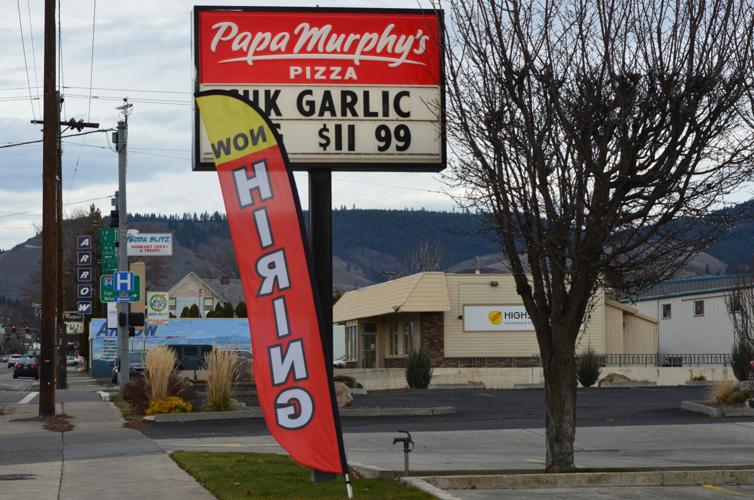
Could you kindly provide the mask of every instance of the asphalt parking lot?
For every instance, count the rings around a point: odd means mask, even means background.
[[[354,395],[353,407],[424,407],[453,406],[458,410],[455,415],[427,417],[392,417],[342,418],[342,427],[345,432],[391,432],[401,426],[417,431],[435,431],[544,428],[544,391],[535,389],[517,390],[434,390],[406,390],[372,391],[366,395]],[[706,387],[673,387],[631,388],[598,388],[580,389],[578,393],[577,426],[582,427],[695,424],[718,423],[722,420],[679,410],[683,400],[702,400],[706,398]],[[151,437],[162,438],[183,436],[262,435],[268,433],[262,420],[228,420],[187,423],[163,424],[147,427],[142,431]],[[750,422],[751,418],[726,418],[725,422]]]

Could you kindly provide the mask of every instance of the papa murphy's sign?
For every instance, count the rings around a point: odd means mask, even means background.
[[[336,9],[222,8],[197,6],[194,10],[195,91],[228,90],[241,94],[259,106],[272,120],[282,137],[292,166],[297,169],[328,168],[342,170],[412,170],[439,171],[445,167],[444,88],[442,74],[442,11],[367,9]],[[233,144],[234,138],[211,144],[202,123],[195,111],[194,170],[213,170],[215,154],[228,154],[244,144]]]

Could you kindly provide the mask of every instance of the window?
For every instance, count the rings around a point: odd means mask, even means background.
[[[694,315],[695,317],[699,317],[704,316],[704,301],[702,300],[696,300],[698,301],[694,301]]]
[[[347,361],[351,361],[354,362],[358,360],[358,347],[357,326],[357,322],[346,323],[346,355]]]
[[[205,311],[208,311],[212,309],[214,305],[214,299],[212,298],[204,298],[204,307]]]
[[[169,299],[169,310],[171,311],[175,311],[176,307],[176,298],[174,297],[170,298]]]
[[[400,326],[398,323],[390,324],[390,329],[389,344],[390,342],[389,350],[390,354],[396,356],[401,354],[400,338],[400,334],[399,332]]]
[[[403,353],[407,355],[413,351],[413,329],[414,325],[413,321],[404,323],[403,336]]]
[[[661,309],[661,319],[671,319],[671,304],[662,304]]]

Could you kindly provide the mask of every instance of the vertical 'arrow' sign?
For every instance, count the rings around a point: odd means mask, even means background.
[[[246,300],[254,355],[254,371],[260,406],[271,434],[297,461],[318,471],[345,473],[350,496],[347,466],[332,382],[328,377],[320,334],[322,326],[303,235],[302,214],[293,178],[283,146],[269,119],[249,101],[228,91],[199,92],[196,99],[202,120],[210,138]]]

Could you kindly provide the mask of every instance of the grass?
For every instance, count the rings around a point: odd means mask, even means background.
[[[340,499],[347,498],[345,485],[340,475],[337,480],[313,484],[309,479],[310,471],[287,456],[270,454],[194,452],[177,451],[170,455],[180,467],[197,479],[201,484],[220,500],[248,498],[325,499]],[[434,497],[421,491],[387,479],[352,479],[355,499],[430,499]]]

